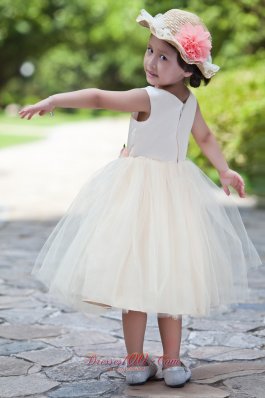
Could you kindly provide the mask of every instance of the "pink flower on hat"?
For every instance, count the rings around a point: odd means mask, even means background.
[[[207,59],[210,53],[210,49],[212,48],[211,42],[209,38],[210,37],[210,33],[204,30],[201,25],[195,25],[195,26],[190,23],[186,23],[182,28],[179,33],[175,35],[176,40],[180,43],[189,59],[194,61],[203,62]]]

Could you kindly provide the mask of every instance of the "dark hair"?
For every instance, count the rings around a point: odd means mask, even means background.
[[[177,61],[180,67],[186,72],[192,72],[192,76],[185,78],[185,81],[192,87],[196,88],[200,86],[202,80],[204,81],[204,85],[206,85],[210,82],[211,78],[205,78],[200,70],[197,66],[196,64],[189,64],[184,61],[181,56],[179,52],[174,46],[169,43],[168,43],[177,53]]]
[[[184,61],[180,55],[179,51],[177,51],[177,61],[180,67],[186,72],[193,72],[191,76],[186,78],[185,79],[191,87],[195,87],[196,88],[200,86],[202,80],[204,81],[204,85],[206,85],[210,82],[211,78],[205,78],[200,70],[197,66],[196,64],[188,64]]]

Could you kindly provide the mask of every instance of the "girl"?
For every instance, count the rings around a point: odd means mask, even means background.
[[[261,264],[260,258],[244,227],[239,211],[230,198],[229,185],[233,187],[241,198],[245,198],[244,181],[238,173],[230,169],[213,134],[205,122],[195,96],[186,86],[199,87],[202,80],[206,85],[220,68],[211,61],[211,36],[205,25],[196,14],[174,9],[153,17],[143,9],[136,21],[151,31],[144,58],[144,69],[149,86],[121,92],[91,88],[73,92],[53,95],[20,111],[20,117],[30,119],[36,114],[42,115],[53,111],[56,107],[110,109],[132,113],[130,123],[127,144],[118,157],[91,176],[81,190],[64,216],[56,226],[41,250],[32,271],[49,289],[50,293],[58,296],[66,303],[78,309],[99,314],[108,309],[121,309],[125,342],[128,355],[126,381],[130,384],[142,384],[156,374],[157,366],[151,359],[143,356],[143,344],[148,313],[156,313],[163,347],[162,372],[166,386],[181,387],[191,378],[191,371],[179,358],[181,338],[182,315],[205,316],[248,298],[247,268]],[[216,185],[186,156],[190,131],[203,152],[218,171],[223,190]],[[136,354],[138,367],[134,368]]]

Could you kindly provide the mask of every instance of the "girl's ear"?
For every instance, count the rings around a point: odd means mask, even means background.
[[[184,72],[184,77],[190,77],[193,73],[194,72]]]

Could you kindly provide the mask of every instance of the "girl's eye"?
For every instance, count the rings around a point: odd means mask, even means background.
[[[152,53],[153,52],[152,48],[148,47],[147,46],[147,51],[146,49],[147,53]],[[161,56],[163,60],[167,60],[167,58],[163,55],[161,55]]]

